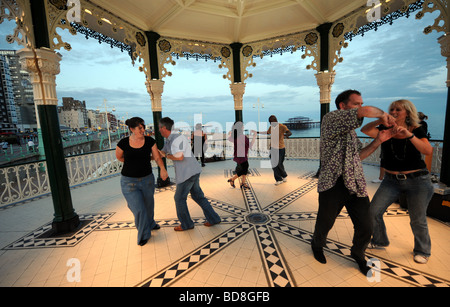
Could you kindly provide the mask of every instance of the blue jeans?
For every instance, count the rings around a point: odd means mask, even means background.
[[[207,221],[211,224],[218,224],[221,220],[220,216],[216,213],[202,191],[199,184],[200,173],[191,177],[182,183],[177,184],[174,198],[176,206],[177,215],[179,220],[181,224],[182,229],[186,230],[194,227],[194,223],[191,218],[187,205],[187,197],[190,191],[192,198],[201,208]]]
[[[383,217],[386,210],[392,203],[398,199],[402,193],[405,193],[410,219],[410,224],[414,237],[414,254],[418,254],[426,256],[430,256],[431,252],[431,242],[429,234],[426,214],[428,206],[434,192],[431,182],[430,174],[426,174],[415,178],[408,178],[404,180],[399,180],[387,175],[384,178],[373,198],[370,207],[370,211],[373,223],[374,230],[372,239],[372,243],[383,246],[388,246],[389,242]]]
[[[151,236],[151,231],[156,225],[154,218],[154,200],[155,180],[153,174],[144,177],[136,178],[128,177],[121,175],[121,186],[122,192],[127,202],[129,208],[133,213],[135,220],[135,224],[138,231],[138,244],[144,240],[148,240]]]

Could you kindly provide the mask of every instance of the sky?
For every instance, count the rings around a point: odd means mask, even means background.
[[[442,55],[437,40],[442,34],[435,31],[427,35],[422,32],[425,27],[432,24],[439,12],[432,14],[427,13],[422,20],[416,20],[414,15],[394,21],[393,25],[384,25],[377,30],[368,32],[363,36],[355,37],[341,53],[344,60],[335,67],[336,77],[332,90],[330,110],[335,110],[334,100],[339,93],[350,88],[359,90],[362,94],[365,105],[373,105],[387,111],[390,103],[398,99],[409,99],[423,112],[429,117],[428,124],[433,139],[443,139],[447,92],[446,82],[447,77],[446,60]],[[128,54],[94,39],[87,39],[82,35],[73,36],[66,30],[58,29],[63,39],[72,45],[72,51],[58,50],[62,56],[61,71],[56,80],[59,105],[62,105],[62,97],[69,97],[86,102],[88,109],[104,109],[102,100],[107,99],[108,112],[114,107],[118,120],[140,115],[148,124],[153,122],[150,97],[145,86],[145,74],[139,71],[138,63],[134,67]],[[269,116],[275,114],[281,123],[292,117],[303,116],[320,121],[320,96],[314,70],[307,70],[306,66],[311,64],[312,58],[301,59],[302,51],[255,59],[256,67],[247,69],[254,77],[245,80],[246,85],[243,114],[244,122],[258,122],[258,108],[254,105],[259,101],[264,107],[259,108],[261,121],[266,123]],[[194,120],[201,113],[203,124],[218,123],[225,130],[227,122],[233,122],[235,118],[233,97],[230,90],[230,81],[222,78],[226,71],[219,68],[219,62],[179,58],[175,66],[169,65],[165,66],[173,75],[164,79],[165,83],[162,99],[162,116],[169,116],[177,122],[185,122],[194,126]],[[14,23],[6,21],[0,25],[0,49],[22,49],[19,45],[6,43],[6,35],[13,33]]]

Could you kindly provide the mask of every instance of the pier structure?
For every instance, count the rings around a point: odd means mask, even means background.
[[[314,121],[311,119],[306,117],[300,116],[296,117],[290,118],[284,123],[282,124],[286,125],[290,130],[297,130],[313,128],[320,127],[320,121]]]

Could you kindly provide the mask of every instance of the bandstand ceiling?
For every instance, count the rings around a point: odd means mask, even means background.
[[[333,22],[357,9],[367,5],[367,0],[91,0],[89,1],[143,30],[156,32],[162,36],[227,44],[235,42],[246,43],[313,29],[322,24],[329,22]]]

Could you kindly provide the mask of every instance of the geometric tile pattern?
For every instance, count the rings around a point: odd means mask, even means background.
[[[311,244],[312,233],[284,223],[286,221],[309,219],[315,219],[317,213],[276,213],[313,189],[317,187],[317,180],[312,179],[301,187],[263,208],[259,202],[249,179],[247,183],[250,188],[241,190],[245,200],[247,212],[228,204],[224,205],[219,201],[212,201],[213,206],[220,208],[226,207],[228,211],[242,217],[258,212],[268,217],[263,224],[253,224],[247,219],[241,219],[236,227],[223,233],[178,262],[171,265],[149,278],[138,286],[150,287],[157,286],[168,286],[178,278],[197,266],[244,234],[250,231],[254,232],[265,268],[268,284],[274,287],[291,287],[295,285],[288,267],[285,263],[281,252],[274,238],[274,232],[282,233],[305,243]],[[378,258],[380,265],[379,272],[412,284],[410,285],[427,287],[432,286],[439,286],[450,287],[450,282],[410,268],[406,268],[387,260]],[[350,246],[328,239],[325,250],[329,252],[345,258],[350,261],[354,261],[350,256]],[[408,214],[405,209],[395,209],[386,211],[386,216],[395,216]],[[343,210],[338,218],[348,218],[348,214]],[[305,177],[311,178],[312,173]],[[367,252],[368,257],[372,256]]]
[[[313,177],[316,172],[310,172],[298,177],[308,180],[305,184],[268,205],[262,206],[249,180],[247,178],[248,189],[241,189],[245,204],[245,209],[214,199],[209,199],[212,206],[228,213],[228,216],[221,216],[223,223],[233,226],[153,275],[147,278],[136,286],[149,287],[159,287],[170,286],[180,278],[206,261],[246,234],[253,232],[263,264],[268,284],[273,287],[291,287],[296,286],[293,278],[275,238],[275,233],[286,235],[304,243],[310,244],[312,237],[312,233],[303,229],[287,224],[292,221],[311,220],[316,219],[317,212],[304,212],[282,213],[279,212],[317,187],[317,180]],[[98,214],[86,214],[80,215],[80,220],[86,221],[86,225],[77,232],[69,237],[47,238],[40,237],[51,228],[51,222],[30,233],[3,249],[17,249],[55,247],[73,247],[93,231],[106,231],[135,228],[134,222],[130,221],[118,222],[107,222],[114,213],[100,213]],[[413,286],[426,287],[450,287],[450,281],[395,263],[377,256],[379,263],[379,273],[407,282]],[[328,239],[324,250],[354,262],[350,255],[350,246]],[[389,209],[386,213],[386,217],[404,215],[408,215],[407,210],[401,209]],[[162,227],[171,227],[179,225],[179,221],[174,219],[156,221]],[[156,193],[167,191],[175,191],[177,186],[173,185],[162,189],[156,189]],[[201,225],[205,222],[204,218],[192,218],[196,224]],[[348,219],[347,213],[344,209],[337,218]],[[374,257],[368,249],[366,253],[367,257]],[[262,219],[252,219],[255,215]]]
[[[220,251],[227,245],[233,242],[248,232],[250,228],[248,224],[244,223],[241,223],[217,237],[199,248],[175,263],[162,270],[139,285],[143,287],[157,287],[168,286],[178,277],[182,276],[191,269],[196,267],[203,261]]]
[[[241,189],[247,210],[243,210],[230,204],[226,204],[216,200],[210,200],[212,205],[232,214],[226,222],[238,224],[236,226],[226,231],[175,263],[168,266],[138,285],[145,287],[154,287],[169,286],[179,278],[211,257],[245,234],[251,231],[254,233],[266,274],[268,284],[273,287],[294,287],[295,283],[274,237],[274,232],[282,233],[305,243],[310,244],[312,237],[312,233],[284,223],[295,220],[316,219],[316,212],[286,213],[276,213],[317,187],[317,180],[311,178],[315,173],[311,173],[303,177],[311,180],[302,186],[263,208],[260,203],[249,179],[246,181],[250,189]],[[429,275],[409,268],[405,268],[390,261],[378,257],[380,264],[380,273],[385,274],[417,286],[441,286],[450,287],[450,282]],[[354,261],[350,256],[350,246],[328,239],[325,250],[329,252],[345,258],[350,261]],[[394,209],[386,211],[386,216],[395,216],[408,214],[405,209]],[[248,217],[254,214],[261,214],[265,216],[262,223],[253,223]],[[349,218],[344,209],[338,218]],[[174,225],[178,222],[174,220],[167,224]],[[203,223],[201,218],[197,223]]]
[[[7,250],[16,249],[49,248],[62,247],[72,247],[76,245],[88,235],[109,219],[114,213],[100,213],[96,214],[83,214],[79,215],[80,221],[86,223],[82,228],[75,233],[68,236],[48,237],[50,238],[40,237],[52,228],[52,222],[49,223],[31,232],[13,243],[10,244],[3,249]]]
[[[376,258],[379,260],[380,264],[378,269],[381,274],[386,274],[392,277],[411,284],[415,286],[426,287],[450,287],[450,281],[444,280],[426,273],[409,268],[371,254],[370,252],[366,251],[366,257]],[[312,233],[282,222],[274,222],[271,223],[271,227],[277,231],[286,234],[303,242],[310,244],[312,239]],[[328,239],[325,250],[334,254],[345,258],[352,261],[354,260],[350,256],[350,247],[346,245],[333,240]]]
[[[225,178],[229,178],[236,174],[235,169],[225,169],[224,172],[224,176]],[[257,168],[249,168],[247,176],[261,176]]]

